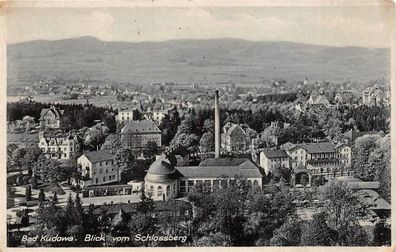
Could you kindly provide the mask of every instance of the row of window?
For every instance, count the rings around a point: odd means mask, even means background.
[[[184,181],[186,180],[182,180],[179,182],[180,188],[180,193],[184,193],[189,192],[193,189],[195,183],[196,184],[202,184],[203,182],[203,185],[208,187],[209,188],[214,187],[212,188],[217,188],[221,187],[222,188],[226,188],[228,185],[236,182],[236,180],[230,180],[224,179],[220,180],[214,179],[216,180],[197,180],[194,184],[194,180],[190,180]],[[254,180],[252,184],[252,180],[248,180],[247,182],[249,186],[255,185],[253,186],[258,186],[259,184],[258,180]]]
[[[162,186],[158,186],[157,189],[157,195],[158,197],[162,197],[164,192]],[[148,186],[146,183],[146,191],[148,190],[148,192],[152,195],[154,195],[154,186],[151,185],[148,189]],[[170,194],[170,192],[171,188],[169,184],[167,187],[166,185],[166,192],[165,196],[169,196]],[[176,193],[176,185],[174,184],[172,186],[172,190],[174,196]]]
[[[116,176],[115,175],[111,175],[109,176],[108,177],[108,181],[110,181],[116,179]],[[102,182],[105,183],[106,181],[106,176],[105,176],[102,178]],[[99,182],[99,178],[96,178],[95,181],[96,184],[100,183]]]

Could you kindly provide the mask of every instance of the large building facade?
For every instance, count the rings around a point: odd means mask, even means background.
[[[144,180],[144,185],[145,193],[150,196],[155,200],[161,200],[166,201],[177,197],[181,197],[185,196],[198,184],[205,186],[210,190],[214,190],[217,188],[223,188],[227,186],[231,183],[235,183],[242,179],[246,179],[249,186],[262,188],[262,176],[260,168],[247,159],[234,159],[216,158],[205,160],[198,166],[188,166],[174,167],[165,157],[160,157],[152,164],[148,170]]]
[[[129,122],[122,128],[121,133],[121,140],[122,144],[130,147],[135,150],[143,149],[146,148],[149,142],[154,142],[158,146],[162,146],[161,137],[161,131],[155,123],[154,121],[148,120],[141,121],[135,121]]]
[[[102,185],[111,183],[116,182],[120,180],[120,174],[118,170],[114,164],[114,155],[107,150],[101,150],[97,151],[87,152],[80,156],[77,160],[77,171],[80,173],[81,177],[80,181],[77,182],[82,188],[93,185]]]
[[[47,157],[52,159],[67,160],[73,156],[77,152],[78,146],[78,142],[77,137],[72,135],[68,133],[59,133],[53,132],[49,133],[42,130],[39,134],[39,139],[38,146],[41,150]]]
[[[240,126],[241,125],[231,123],[227,123],[223,128],[223,134],[221,134],[221,143],[222,151],[228,153],[245,153],[245,152],[250,150],[250,144],[251,142],[249,137],[245,130]]]

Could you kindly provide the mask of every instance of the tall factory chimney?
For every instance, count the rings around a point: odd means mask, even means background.
[[[215,93],[215,158],[219,158],[220,156],[220,121],[219,102],[219,92],[216,88]]]

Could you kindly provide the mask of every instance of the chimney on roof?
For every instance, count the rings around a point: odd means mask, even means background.
[[[220,156],[220,117],[218,100],[219,98],[219,92],[216,88],[215,93],[215,158],[219,158]]]

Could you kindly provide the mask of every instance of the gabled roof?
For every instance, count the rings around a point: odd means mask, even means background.
[[[277,158],[288,157],[287,153],[283,150],[278,150],[266,149],[264,150],[263,151],[264,155],[268,158]]]
[[[299,164],[295,167],[294,167],[292,172],[295,174],[302,173],[309,173],[309,171],[304,165],[300,163],[301,164]]]
[[[288,142],[284,144],[283,144],[282,148],[286,151],[288,151],[294,148],[296,145],[292,143]]]
[[[341,142],[337,143],[334,147],[334,149],[337,149],[343,146],[348,146],[349,148],[349,145],[345,143]]]
[[[48,109],[42,109],[40,115],[40,120],[43,120],[43,118],[47,113],[51,111],[53,113],[54,113],[56,119],[60,119],[60,115],[63,115],[64,111],[65,110],[59,110],[54,107],[52,107]]]
[[[110,160],[114,159],[113,153],[112,155],[110,152],[110,151],[105,149],[105,150],[92,151],[83,153],[84,157],[85,155],[89,161],[93,163],[96,162]]]
[[[296,145],[304,149],[309,153],[327,153],[336,151],[334,149],[334,148],[333,144],[328,142],[325,142],[321,143],[306,143],[298,144]]]
[[[247,133],[245,131],[240,125],[232,123],[227,123],[223,128],[223,130],[224,134],[229,135],[234,131],[234,130],[239,129],[245,134]]]
[[[133,121],[129,122],[122,128],[121,133],[138,133],[136,134],[143,133],[161,133],[161,131],[155,123],[154,121],[148,120],[144,120],[142,121]]]
[[[260,169],[249,160],[244,158],[244,161],[238,165],[227,165],[227,163],[233,163],[228,160],[221,165],[207,166],[188,166],[176,167],[176,171],[177,169],[183,177],[188,178],[198,178],[202,177],[215,178],[219,178],[225,176],[232,178],[238,176],[248,178],[262,178],[263,176],[260,171]],[[242,161],[239,158],[237,161],[238,162]]]

